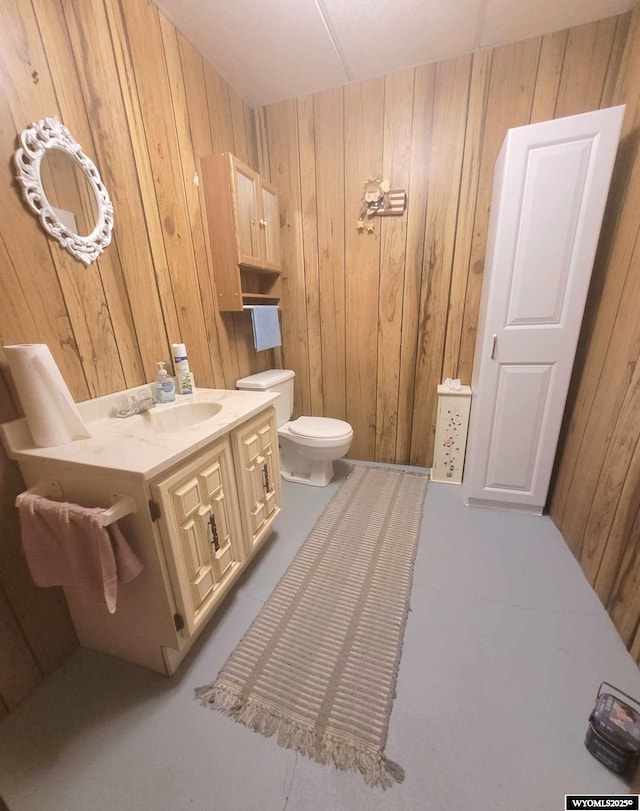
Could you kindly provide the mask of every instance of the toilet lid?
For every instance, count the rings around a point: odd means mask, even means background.
[[[289,429],[291,433],[299,436],[310,438],[341,438],[349,435],[352,431],[350,424],[344,421],[338,419],[321,417],[310,417],[304,416],[292,421],[289,425]]]

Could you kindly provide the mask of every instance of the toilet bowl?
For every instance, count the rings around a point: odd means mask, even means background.
[[[342,457],[349,451],[354,432],[348,422],[331,418],[300,417],[296,420],[287,422],[278,428],[278,434],[280,441],[281,463],[281,474],[284,479],[317,486],[325,486],[332,480],[334,473],[333,462]]]
[[[286,480],[316,486],[326,486],[332,480],[334,473],[333,462],[347,454],[354,434],[352,428],[346,421],[332,418],[303,416],[291,421],[293,410],[293,388],[294,372],[290,370],[269,370],[236,381],[237,389],[271,391],[277,391],[281,395],[275,403],[280,450],[281,475]]]

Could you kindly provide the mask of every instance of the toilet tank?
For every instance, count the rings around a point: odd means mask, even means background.
[[[279,392],[281,396],[274,402],[278,427],[282,425],[291,419],[293,412],[293,398],[295,373],[291,370],[278,369],[265,371],[237,380],[236,385],[237,389],[244,390],[274,391]]]

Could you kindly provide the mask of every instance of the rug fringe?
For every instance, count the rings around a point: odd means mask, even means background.
[[[325,731],[319,736],[313,727],[279,713],[273,706],[254,697],[241,698],[240,688],[218,682],[196,689],[195,694],[203,706],[215,708],[251,729],[267,737],[276,736],[279,745],[296,751],[323,764],[330,763],[340,769],[360,772],[367,784],[385,789],[404,780],[404,770],[397,764],[389,760],[380,751],[373,751]]]

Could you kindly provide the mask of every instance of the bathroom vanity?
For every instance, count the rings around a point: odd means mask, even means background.
[[[18,462],[28,487],[44,484],[62,500],[106,508],[123,496],[132,497],[136,511],[117,522],[145,569],[129,584],[118,583],[117,611],[112,616],[104,605],[88,605],[79,601],[71,587],[64,590],[80,643],[167,674],[174,672],[197,637],[271,531],[272,525],[281,508],[280,472],[274,403],[277,393],[198,389],[194,394],[180,397],[175,404],[158,404],[153,410],[121,419],[114,416],[117,393],[77,405],[92,437],[52,448],[35,448],[25,419],[2,425],[3,440],[10,456]]]

